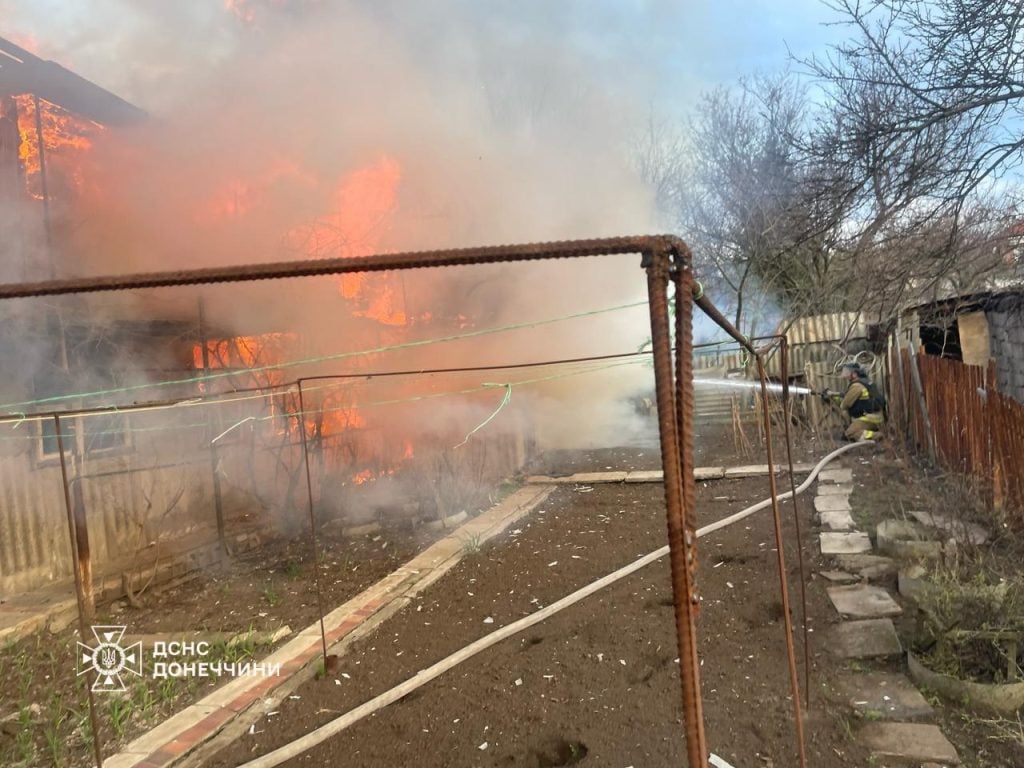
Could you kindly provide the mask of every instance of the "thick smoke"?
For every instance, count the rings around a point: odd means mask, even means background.
[[[61,25],[40,25],[41,9],[21,15],[40,51],[147,109],[151,119],[133,128],[106,130],[90,154],[77,217],[62,264],[64,274],[105,274],[388,251],[633,234],[654,231],[656,219],[651,192],[633,171],[628,153],[630,131],[645,118],[652,92],[637,90],[659,48],[643,37],[671,17],[668,3],[642,3],[627,12],[611,4],[529,2],[481,4],[458,0],[431,3],[292,0],[230,0],[226,3],[101,0],[84,10],[61,7]],[[406,274],[400,280],[403,308],[413,317],[465,316],[478,328],[562,315],[643,300],[645,283],[636,257]],[[373,345],[360,326],[346,318],[333,280],[308,280],[206,290],[210,325],[222,334],[298,329],[312,354]],[[630,351],[647,337],[645,307],[585,319],[381,358],[381,367],[490,363]],[[580,440],[598,439],[568,422],[648,385],[650,369],[637,366],[551,384],[543,401],[558,404],[545,422]],[[335,231],[340,191],[355,172],[384,167],[398,174],[393,206],[358,232]],[[160,311],[194,315],[195,294],[182,291],[160,294]],[[102,297],[91,306],[121,316],[126,301]],[[413,336],[439,335],[426,321],[407,332]],[[617,43],[626,22],[638,31],[635,41]],[[152,297],[132,298],[139,312],[153,311]]]

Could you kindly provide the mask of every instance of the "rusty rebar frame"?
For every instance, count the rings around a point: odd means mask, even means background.
[[[804,658],[804,702],[808,712],[811,706],[810,693],[810,669],[811,663],[809,626],[808,621],[806,568],[804,559],[802,530],[799,513],[792,455],[791,421],[789,387],[789,346],[787,334],[770,334],[751,337],[750,342],[768,341],[778,343],[780,358],[780,373],[782,392],[784,438],[790,485],[790,497],[793,507],[793,519],[796,542],[800,583],[802,639]],[[762,388],[762,397],[767,398],[766,389]],[[764,414],[764,419],[769,418]]]
[[[743,347],[750,352],[756,361],[763,402],[762,417],[765,433],[766,456],[771,504],[776,539],[777,559],[785,636],[785,642],[793,702],[799,765],[803,768],[807,766],[803,716],[795,653],[787,574],[785,560],[781,516],[775,475],[770,416],[767,409],[768,393],[768,382],[763,356],[746,337],[727,320],[702,292],[693,301],[715,322]],[[790,477],[792,483],[792,465],[790,465]],[[784,391],[788,392],[788,387],[784,387]],[[795,503],[795,487],[793,497]]]
[[[763,393],[768,394],[763,362],[756,349],[729,323],[705,296],[694,296],[690,249],[678,237],[661,235],[402,253],[115,276],[82,278],[0,286],[0,300],[112,291],[422,268],[632,254],[642,255],[642,266],[647,270],[653,358],[666,503],[666,513],[681,676],[687,754],[689,768],[707,768],[708,753],[705,741],[695,622],[698,604],[695,581],[697,560],[696,551],[693,461],[692,304],[696,304],[714,321],[757,358]],[[773,468],[770,426],[766,423],[767,452],[790,671],[801,765],[806,765],[798,681],[796,673],[779,508]],[[675,368],[674,372],[667,283],[671,278],[677,290]],[[84,618],[79,601],[80,631],[84,632]],[[65,496],[70,508],[65,473]],[[311,486],[307,461],[307,483]]]
[[[84,562],[78,549],[84,544],[78,528],[85,526],[85,520],[72,501],[64,448],[64,444],[59,414],[53,414],[58,449],[64,500],[68,522],[68,528],[74,560],[74,575],[78,613],[79,631],[82,641],[86,641],[87,588],[91,588],[86,579],[92,580],[89,573],[83,574],[82,569],[90,566],[87,538],[85,543]],[[94,755],[96,759],[97,768],[103,768],[102,748],[93,690],[94,675],[87,672],[85,677]]]
[[[306,413],[302,386],[304,378],[296,379],[299,407],[298,424],[301,434],[301,441],[307,488],[308,510],[311,533],[311,543],[314,573],[314,586],[317,603],[322,649],[322,655],[325,675],[329,672],[328,665],[328,650],[325,627],[323,599],[321,581],[321,570],[316,520],[305,418]]]

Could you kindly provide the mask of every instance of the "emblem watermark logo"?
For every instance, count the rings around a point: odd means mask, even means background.
[[[152,651],[152,678],[157,679],[194,677],[208,677],[281,676],[281,664],[247,660],[227,661],[217,658],[220,654],[215,654],[213,659],[206,658],[215,650],[207,640],[155,641]],[[79,642],[78,676],[93,670],[97,676],[91,690],[121,692],[127,690],[122,673],[143,677],[143,649],[141,641],[125,648],[121,644],[127,626],[98,625],[91,628],[96,641],[95,647]],[[201,657],[200,661],[188,660],[196,656]]]
[[[126,672],[136,676],[142,676],[142,643],[138,642],[125,648],[120,645],[126,630],[126,626],[99,625],[91,628],[97,644],[93,647],[78,641],[79,654],[77,675],[82,675],[91,670],[96,673],[96,678],[92,686],[92,691],[111,691],[124,692],[126,688],[122,674]]]

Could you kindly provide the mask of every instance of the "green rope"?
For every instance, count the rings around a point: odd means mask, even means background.
[[[15,402],[0,405],[0,411],[17,415],[27,406],[35,406],[71,400],[105,396],[153,388],[206,382],[243,373],[253,374],[268,371],[275,371],[298,366],[340,360],[353,357],[376,354],[478,337],[491,334],[536,327],[554,323],[628,309],[647,305],[646,300],[622,305],[546,319],[513,324],[459,334],[420,340],[362,350],[358,350],[245,369],[225,371],[178,379],[168,380],[93,391],[53,396],[31,400]]]
[[[481,423],[467,434],[464,440],[453,448],[459,448],[466,444],[471,436],[484,427],[497,416],[500,411],[508,404],[511,398],[512,390],[512,384],[507,384],[503,385],[497,384],[485,384],[482,386],[505,386],[506,390],[504,398],[495,410]]]
[[[332,412],[417,402],[443,397],[474,394],[489,391],[495,386],[504,386],[508,389],[505,402],[499,408],[504,407],[511,395],[511,388],[519,386],[528,386],[565,378],[597,372],[627,365],[635,365],[646,361],[634,359],[541,377],[502,384],[487,383],[465,389],[425,394],[404,398],[372,401],[361,404],[355,404],[322,409],[310,409],[282,414],[273,414],[257,417],[248,417],[255,422],[262,422],[278,418],[298,418]],[[143,433],[190,429],[208,428],[208,422],[204,421],[199,423],[165,425],[150,427],[135,427],[120,429],[89,431],[89,436]],[[0,441],[19,440],[39,440],[38,435],[0,435]],[[74,434],[62,432],[62,437],[69,438]]]

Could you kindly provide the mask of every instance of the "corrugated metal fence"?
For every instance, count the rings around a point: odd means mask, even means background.
[[[917,355],[916,360],[920,374],[921,387],[934,441],[935,459],[944,466],[972,477],[988,502],[996,507],[1008,510],[1019,526],[1024,528],[1024,405],[996,390],[994,367],[984,368],[933,356]],[[915,359],[904,349],[897,360],[894,351],[890,360],[889,411],[893,425],[921,451],[930,451],[929,436],[912,372]]]

